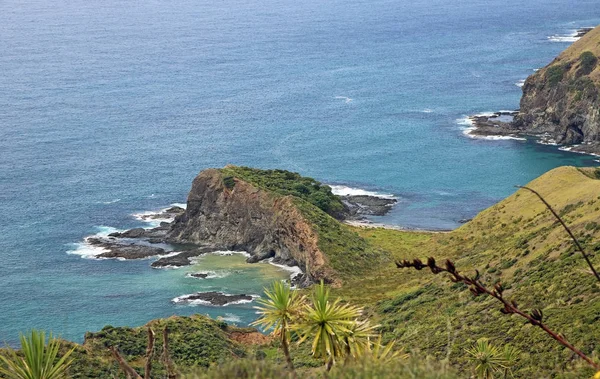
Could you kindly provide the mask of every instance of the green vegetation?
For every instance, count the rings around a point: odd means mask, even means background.
[[[597,64],[598,60],[596,56],[590,51],[586,51],[581,54],[579,58],[580,64],[580,72],[582,75],[586,75],[592,72],[595,68]]]
[[[248,182],[259,188],[266,189],[277,194],[285,196],[290,195],[304,200],[314,205],[329,214],[335,217],[344,210],[344,206],[341,201],[337,196],[333,195],[329,186],[324,185],[312,178],[304,177],[297,173],[284,170],[262,170],[253,168],[233,166],[229,165],[219,171],[226,177],[235,177]],[[229,188],[233,188],[233,185],[225,185]]]
[[[366,358],[349,364],[335,366],[331,371],[327,372],[320,370],[307,371],[302,374],[302,378],[309,379],[367,379],[380,378],[409,379],[454,379],[458,377],[454,372],[443,365],[427,359],[396,360],[383,363]],[[182,379],[258,379],[291,378],[290,373],[282,366],[266,361],[246,360],[242,359],[220,365],[215,365],[207,370],[199,370],[191,374],[184,375]]]
[[[300,176],[299,174],[283,170],[263,170],[246,167],[241,167],[228,165],[220,171],[225,178],[234,177],[246,181],[259,188],[267,190],[279,196],[291,196],[296,207],[309,222],[319,237],[318,242],[319,249],[325,253],[330,267],[334,269],[341,277],[347,278],[362,275],[385,263],[391,263],[389,256],[384,250],[375,248],[347,226],[337,221],[344,207],[339,197],[332,194],[329,186],[323,185],[314,179]]]
[[[202,316],[178,317],[153,321],[147,325],[159,330],[168,327],[171,331],[170,353],[178,369],[187,378],[286,378],[290,372],[286,367],[291,359],[300,378],[387,378],[452,378],[474,372],[481,377],[552,378],[591,378],[595,372],[584,361],[548,336],[543,330],[515,315],[501,314],[498,300],[485,296],[472,296],[463,283],[452,283],[447,276],[395,268],[394,261],[434,256],[439,260],[452,259],[466,276],[479,271],[480,281],[490,288],[501,281],[506,299],[514,300],[525,312],[540,309],[549,328],[565,335],[570,342],[595,361],[600,361],[600,286],[565,231],[532,192],[520,190],[513,195],[484,211],[459,229],[446,233],[400,231],[378,228],[356,228],[341,224],[307,199],[293,195],[293,202],[319,235],[319,246],[340,276],[343,286],[329,289],[322,284],[316,287],[310,301],[305,300],[302,313],[296,317],[294,293],[282,284],[259,302],[262,319],[257,323],[276,332],[277,340],[261,336],[262,343],[248,343],[253,330],[236,328]],[[600,170],[560,167],[527,184],[540,193],[561,216],[579,240],[595,266],[600,267]],[[107,347],[116,346],[135,370],[142,373],[147,340],[146,328],[117,328],[108,326],[98,333],[88,333],[82,346],[61,342],[60,355],[75,347],[70,374],[88,378],[123,377]],[[159,377],[166,371],[161,361],[161,337],[157,336],[153,373]],[[322,364],[344,357],[344,364],[335,364],[327,375]],[[290,351],[285,354],[283,335]],[[354,307],[347,304],[360,304],[361,311]]]
[[[279,337],[282,349],[289,369],[293,372],[294,368],[289,349],[290,334],[292,325],[301,317],[301,311],[304,305],[304,298],[299,292],[291,290],[290,286],[281,282],[274,282],[271,288],[265,289],[265,293],[266,299],[259,299],[258,303],[262,306],[254,307],[258,310],[259,318],[252,324],[263,327],[266,331],[272,329],[272,334]]]
[[[32,330],[27,336],[21,335],[20,337],[21,347],[20,354],[12,349],[7,349],[6,355],[0,355],[0,361],[4,363],[5,367],[0,367],[0,375],[7,379],[62,379],[72,362],[69,357],[73,352],[73,348],[59,356],[60,341],[53,338],[50,333],[48,344],[46,346],[46,334],[42,331]]]
[[[330,266],[344,278],[349,278],[362,275],[366,272],[372,273],[374,269],[386,263],[391,263],[389,254],[383,249],[378,249],[371,244],[350,227],[339,222],[323,212],[313,205],[301,199],[295,199],[294,203],[303,215],[310,223],[314,231],[319,235],[318,245],[319,249],[325,253],[329,261]]]
[[[440,261],[450,257],[466,273],[479,269],[483,282],[492,286],[500,280],[504,284],[506,297],[516,300],[521,309],[542,308],[546,321],[554,329],[568,336],[569,341],[592,357],[600,355],[600,347],[596,342],[600,333],[600,290],[581,255],[576,253],[568,236],[544,206],[531,194],[521,190],[481,213],[470,222],[450,233],[418,233],[378,229],[355,229],[372,245],[389,251],[395,260],[435,256]],[[418,349],[419,353],[448,361],[460,371],[470,371],[473,366],[464,351],[481,338],[508,343],[524,352],[513,368],[515,377],[591,377],[594,373],[584,362],[532,325],[502,314],[496,301],[483,297],[473,297],[463,284],[451,284],[447,277],[429,275],[414,271],[400,271],[391,266],[378,269],[370,275],[347,282],[336,293],[347,301],[360,302],[374,321],[379,322],[385,339],[395,339],[410,350]],[[578,169],[571,167],[561,167],[545,174],[528,185],[539,191],[554,208],[561,211],[566,222],[583,244],[595,265],[599,266],[600,232],[591,226],[600,219],[600,181],[593,179],[596,169]]]
[[[493,379],[495,374],[502,373],[505,379],[511,372],[511,368],[514,366],[519,354],[518,350],[507,344],[502,351],[493,345],[485,338],[481,338],[476,342],[472,348],[465,349],[467,354],[474,365],[476,374],[480,379]]]
[[[547,80],[551,86],[555,86],[562,80],[565,73],[565,67],[561,65],[553,65],[548,68],[546,74]]]

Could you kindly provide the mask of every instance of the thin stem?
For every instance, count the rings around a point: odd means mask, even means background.
[[[503,293],[504,289],[501,284],[496,284],[494,290],[490,290],[483,285],[479,280],[479,273],[476,269],[476,275],[470,278],[461,274],[457,271],[453,262],[449,260],[446,261],[445,267],[438,267],[434,258],[429,258],[426,265],[420,259],[415,259],[411,262],[406,260],[396,262],[397,268],[407,268],[411,267],[420,270],[427,267],[435,274],[443,272],[450,273],[452,282],[460,282],[469,286],[469,290],[476,296],[486,294],[500,301],[505,306],[500,311],[505,314],[516,314],[528,320],[531,324],[540,328],[558,342],[572,351],[579,356],[596,369],[600,371],[600,364],[595,362],[581,351],[568,342],[565,337],[553,331],[546,325],[542,322],[543,318],[543,311],[535,309],[529,314],[526,313],[519,309],[515,301],[509,301],[503,297]]]
[[[167,372],[167,379],[176,379],[177,377],[172,360],[171,360],[168,348],[169,342],[169,331],[166,325],[163,331],[163,348],[162,361],[166,368]]]
[[[545,205],[560,223],[567,232],[573,241],[578,250],[579,250],[585,259],[591,270],[598,281],[600,282],[600,276],[595,269],[588,256],[579,242],[570,229],[558,214],[544,198],[536,191],[528,187],[524,186],[515,186],[518,188],[524,189],[529,191],[536,195]]]
[[[153,330],[149,327],[148,328],[148,345],[147,347],[145,359],[146,359],[144,375],[144,379],[151,379],[152,361],[152,360],[154,353],[155,334]]]
[[[121,368],[128,378],[142,379],[142,378],[125,360],[121,355],[116,347],[109,347],[109,349],[115,359],[119,364]]]

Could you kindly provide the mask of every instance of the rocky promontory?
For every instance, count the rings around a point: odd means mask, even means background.
[[[330,187],[311,178],[303,177],[296,173],[282,170],[262,170],[245,167],[229,166],[222,169],[208,169],[201,172],[194,180],[187,199],[186,208],[174,207],[153,214],[143,213],[145,221],[160,221],[159,225],[153,228],[138,228],[112,233],[107,236],[87,237],[86,243],[102,250],[95,258],[139,259],[159,257],[150,265],[154,268],[175,268],[193,264],[194,258],[207,253],[219,251],[244,251],[250,255],[246,262],[253,263],[266,260],[278,265],[298,267],[302,273],[296,273],[293,279],[294,285],[302,287],[320,280],[338,284],[338,270],[347,270],[355,261],[380,259],[382,252],[374,251],[366,241],[348,229],[341,221],[361,220],[370,215],[385,215],[395,203],[397,199],[363,195],[335,196]],[[196,278],[207,278],[205,274],[197,274]]]
[[[468,133],[475,136],[529,136],[537,138],[543,143],[568,146],[569,150],[596,154],[600,154],[600,69],[598,63],[600,55],[600,27],[592,28],[583,28],[579,32],[580,39],[575,42],[548,65],[527,78],[522,89],[523,93],[520,103],[520,109],[514,116],[514,120],[507,122],[499,122],[492,116],[471,117],[474,128]]]

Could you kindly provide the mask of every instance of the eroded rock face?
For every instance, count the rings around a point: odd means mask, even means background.
[[[210,246],[215,249],[242,250],[251,254],[250,262],[270,258],[277,258],[283,261],[297,263],[310,280],[315,281],[323,279],[329,282],[335,281],[334,271],[328,267],[325,256],[318,246],[318,235],[296,207],[291,197],[276,196],[239,179],[235,179],[235,184],[229,188],[225,186],[222,175],[218,170],[210,169],[201,172],[194,180],[188,197],[186,211],[175,219],[168,234],[167,241],[175,243],[190,243]]]
[[[520,112],[516,115],[513,125],[523,133],[541,137],[548,142],[567,145],[582,144],[591,144],[596,145],[600,143],[600,99],[598,86],[600,74],[600,69],[598,65],[598,58],[592,51],[598,50],[595,46],[600,42],[600,28],[595,28],[566,50],[549,65],[535,73],[527,79],[523,87],[523,94],[520,104]]]

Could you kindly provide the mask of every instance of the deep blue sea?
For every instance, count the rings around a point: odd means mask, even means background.
[[[289,274],[271,265],[245,265],[242,256],[207,256],[197,267],[224,274],[205,281],[184,276],[191,268],[176,270],[152,270],[149,261],[128,262],[86,259],[66,252],[81,249],[82,238],[100,232],[143,225],[131,215],[184,202],[194,176],[204,168],[233,164],[293,170],[329,183],[396,195],[400,201],[391,214],[376,221],[416,228],[449,229],[514,191],[513,185],[522,184],[559,165],[597,165],[592,157],[558,151],[555,147],[514,140],[487,141],[465,137],[460,120],[472,113],[518,108],[521,90],[517,83],[550,61],[570,43],[573,29],[600,24],[600,3],[596,0],[466,0],[458,2],[443,0],[341,0],[97,1],[0,0],[0,340],[14,344],[20,331],[39,327],[80,342],[85,331],[98,330],[107,324],[136,326],[158,317],[199,312],[246,325],[255,316],[251,303],[219,307],[175,305],[170,299],[207,288],[233,293],[260,294],[263,285]]]

